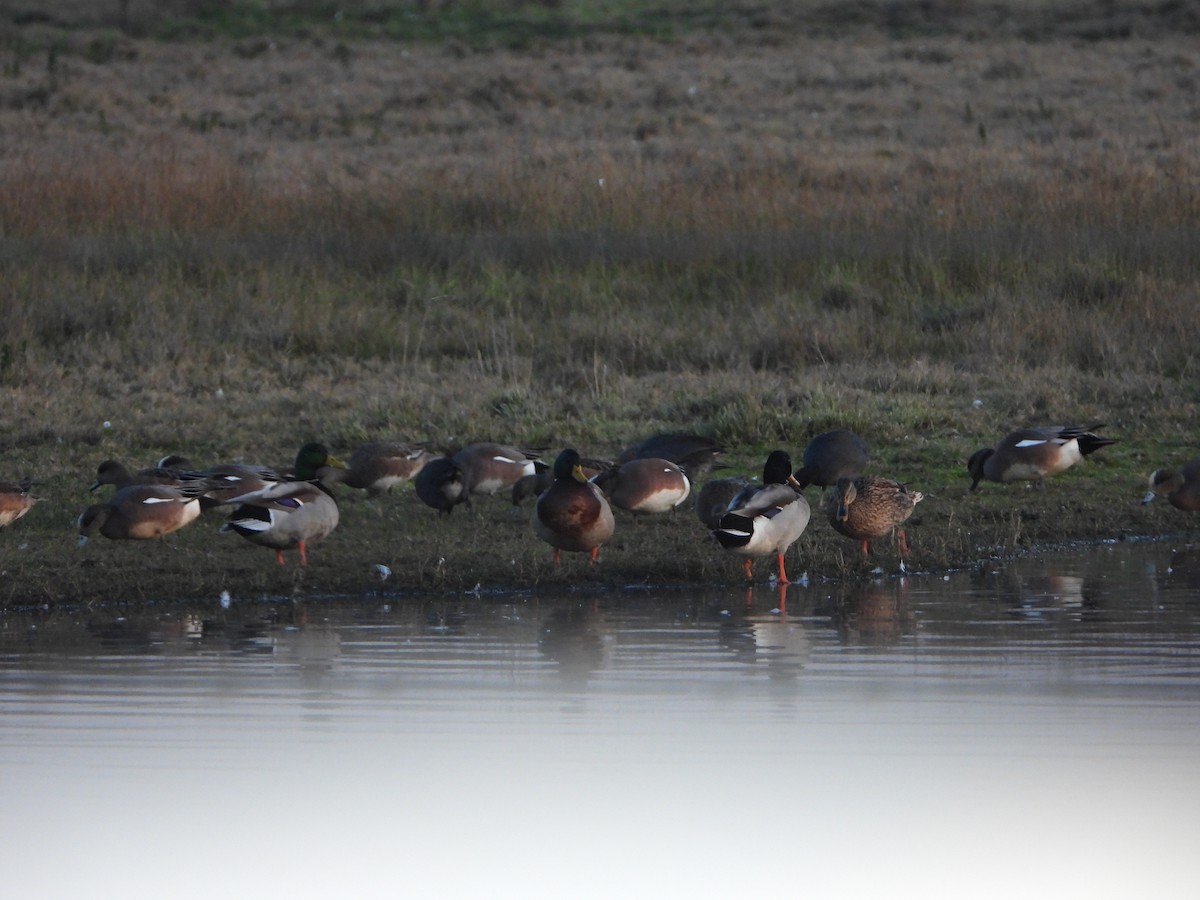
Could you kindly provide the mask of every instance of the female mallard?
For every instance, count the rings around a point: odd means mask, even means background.
[[[862,474],[869,459],[868,449],[864,441],[854,432],[842,428],[819,434],[812,439],[803,451],[802,468],[793,473],[801,489],[813,484],[823,487],[834,486],[841,477],[855,478]]]
[[[587,479],[583,472],[580,454],[572,449],[565,449],[558,456],[553,467],[554,481],[537,499],[534,506],[533,525],[536,534],[554,548],[555,563],[561,560],[560,551],[589,552],[592,565],[597,561],[600,546],[613,535],[615,524],[611,509],[601,490]]]
[[[26,514],[40,498],[31,495],[32,482],[30,478],[26,477],[20,483],[0,482],[0,527],[5,527]]]
[[[283,550],[293,547],[299,549],[300,565],[307,565],[307,542],[326,537],[339,523],[339,511],[336,502],[322,481],[330,477],[329,470],[344,468],[344,463],[329,454],[323,445],[316,443],[304,444],[298,453],[293,472],[293,480],[273,482],[260,489],[226,500],[227,504],[238,504],[220,531],[235,531],[251,542],[275,549],[278,563],[284,565]]]
[[[712,533],[722,547],[744,557],[744,566],[747,579],[752,579],[752,558],[776,555],[780,582],[788,583],[784,560],[785,552],[804,532],[811,515],[809,504],[798,491],[792,474],[790,457],[783,450],[774,450],[764,464],[762,485],[748,485],[733,498]]]
[[[902,560],[909,553],[904,528],[898,527],[911,516],[916,504],[924,498],[921,493],[908,490],[905,485],[880,476],[864,475],[856,479],[840,478],[828,502],[827,510],[830,523],[837,532],[860,542],[863,556],[869,554],[869,542],[895,530],[898,549]]]
[[[180,487],[158,484],[132,484],[119,488],[108,501],[90,506],[79,517],[77,524],[80,546],[97,533],[114,540],[146,540],[159,537],[178,530],[196,519],[200,513],[200,493],[204,487],[200,482]]]
[[[1183,511],[1196,512],[1200,511],[1200,457],[1187,462],[1180,470],[1164,468],[1154,471],[1149,478],[1149,489],[1143,498],[1143,503],[1149,503],[1157,496],[1163,497],[1173,506]]]
[[[673,511],[689,496],[691,489],[689,479],[680,466],[662,458],[638,458],[604,470],[593,477],[592,482],[604,492],[613,506],[635,513],[655,514]]]
[[[979,482],[984,479],[996,482],[1031,481],[1039,486],[1045,477],[1060,473],[1097,450],[1115,443],[1117,440],[1100,437],[1094,431],[1105,426],[1097,424],[1090,426],[1056,426],[1015,430],[1002,439],[995,448],[984,448],[977,451],[968,460],[967,467],[972,479],[971,490],[975,490]]]

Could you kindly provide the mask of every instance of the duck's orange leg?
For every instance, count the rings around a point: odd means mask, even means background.
[[[777,555],[779,574],[779,579],[781,583],[786,585],[789,581],[785,570],[784,557],[784,553],[778,553]]]
[[[750,557],[745,557],[743,561],[744,563],[744,570],[747,581],[753,581],[752,564]]]
[[[306,541],[300,540],[298,543],[300,562],[300,566],[307,566],[306,545]]]
[[[597,564],[600,547],[598,545],[595,547],[593,547],[590,553],[589,565],[593,565]]]
[[[281,549],[276,549],[276,555],[277,563],[281,566],[286,566],[285,559],[283,553]]]
[[[905,530],[901,528],[897,532],[897,545],[899,554],[902,559],[908,556],[909,551],[909,547],[907,542]]]
[[[869,541],[865,540],[861,540],[861,551],[863,556],[865,557],[869,556]]]

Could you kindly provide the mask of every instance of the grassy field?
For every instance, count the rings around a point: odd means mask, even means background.
[[[294,595],[739,581],[740,565],[713,546],[693,514],[637,522],[623,516],[595,571],[576,558],[555,569],[527,522],[498,500],[441,520],[407,491],[373,502],[342,488],[343,522],[302,573],[204,520],[158,544],[73,543],[97,463],[111,457],[141,467],[172,451],[204,464],[236,459],[282,466],[312,437],[343,455],[370,439],[427,440],[447,449],[487,439],[602,456],[657,430],[693,430],[724,441],[736,472],[756,472],[772,447],[798,452],[816,432],[850,426],[871,444],[876,470],[926,493],[910,528],[914,568],[934,571],[1063,541],[1196,532],[1195,517],[1140,500],[1149,471],[1200,455],[1200,163],[1200,22],[1191,7],[1039,2],[976,4],[458,3],[270,3],[114,2],[11,3],[0,17],[0,385],[0,479],[33,475],[45,501],[0,536],[0,605]],[[1019,425],[1102,421],[1118,442],[1038,491],[987,484],[968,494],[965,458]],[[788,568],[818,578],[852,577],[896,559],[883,541],[869,564],[817,514]]]

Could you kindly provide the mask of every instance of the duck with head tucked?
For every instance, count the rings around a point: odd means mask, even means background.
[[[615,525],[613,513],[602,491],[584,475],[580,453],[568,447],[559,454],[553,467],[554,481],[537,499],[534,504],[533,525],[536,535],[554,548],[554,559],[557,564],[561,559],[560,551],[589,553],[591,565],[596,563],[600,547],[613,536]]]
[[[869,460],[868,450],[864,441],[854,432],[844,429],[837,429],[816,435],[806,446],[802,456],[802,467],[793,474],[801,488],[814,484],[823,487],[833,486],[842,477],[855,478],[862,474]]]
[[[220,530],[236,532],[251,542],[274,549],[278,564],[285,565],[283,551],[294,547],[298,549],[301,566],[307,566],[307,546],[309,542],[324,538],[335,529],[339,521],[338,505],[324,482],[332,479],[328,470],[344,468],[344,463],[329,454],[324,445],[313,442],[304,445],[297,454],[292,480],[274,482],[254,491],[229,499],[225,503],[237,506]]]
[[[770,453],[764,465],[762,483],[748,485],[731,500],[712,534],[721,547],[743,557],[746,579],[752,580],[752,559],[776,556],[779,581],[784,584],[789,582],[785,567],[785,552],[803,533],[809,522],[811,511],[808,503],[799,491],[792,473],[790,456],[784,451],[776,450]]]

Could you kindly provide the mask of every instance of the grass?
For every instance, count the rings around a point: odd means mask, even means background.
[[[937,570],[1064,540],[1181,532],[1195,525],[1177,510],[1137,504],[1149,470],[1196,456],[1200,327],[1195,225],[1200,207],[1193,128],[1198,91],[1187,28],[1166,9],[1132,13],[1037,2],[982,14],[956,4],[924,6],[920,19],[861,3],[849,22],[822,6],[813,32],[782,24],[784,8],[644,7],[634,2],[590,7],[609,24],[584,36],[544,31],[535,40],[483,39],[497,7],[457,3],[425,19],[474,34],[385,35],[413,7],[368,3],[333,25],[320,4],[115,4],[109,12],[63,3],[53,18],[14,15],[0,34],[0,125],[10,137],[0,158],[0,382],[6,397],[1,478],[33,474],[47,500],[1,536],[0,601],[9,605],[106,599],[450,590],[737,580],[737,563],[715,552],[693,517],[621,523],[599,569],[552,567],[525,522],[496,502],[440,521],[407,493],[376,502],[344,495],[344,522],[300,574],[204,521],[154,547],[70,543],[96,464],[110,456],[141,467],[172,451],[203,463],[239,459],[283,465],[312,436],[343,454],[371,439],[423,439],[448,448],[487,438],[604,456],[657,429],[695,430],[723,440],[738,471],[756,472],[771,447],[798,452],[814,433],[845,425],[866,436],[881,470],[927,493],[911,529],[916,567]],[[1100,421],[1121,441],[1039,491],[989,485],[967,494],[964,459],[1019,424]],[[849,577],[868,569],[818,516],[796,551],[813,577]],[[504,7],[512,19],[582,21],[582,5]],[[124,33],[110,30],[118,7],[127,11]],[[166,31],[166,12],[193,25]]]

